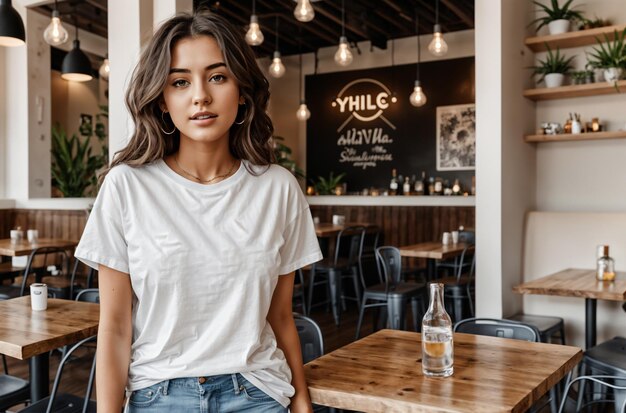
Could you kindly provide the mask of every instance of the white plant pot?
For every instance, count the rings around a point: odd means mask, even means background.
[[[555,20],[548,23],[548,28],[550,36],[551,35],[561,34],[564,33],[569,32],[570,28],[570,21],[565,19],[561,19],[559,20]]]
[[[547,88],[551,88],[558,87],[562,86],[564,81],[564,75],[560,73],[552,73],[545,75],[545,79],[544,77],[545,83]]]
[[[618,82],[622,76],[623,70],[622,68],[608,68],[603,71],[604,79],[608,82],[612,84],[614,84]]]

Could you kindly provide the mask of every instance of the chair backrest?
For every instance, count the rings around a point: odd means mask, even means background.
[[[100,303],[99,294],[99,289],[97,288],[91,288],[87,289],[84,289],[80,291],[77,295],[75,299],[77,301],[89,302],[94,303]]]
[[[366,230],[363,246],[363,255],[367,254],[373,256],[375,255],[375,251],[378,246],[380,240],[380,236],[381,232],[380,227],[376,225],[367,225]]]
[[[540,342],[540,333],[536,327],[527,324],[509,320],[482,318],[469,318],[458,322],[454,326],[454,332],[456,332],[496,337],[508,338],[536,342]]]
[[[626,397],[624,397],[624,392],[626,392],[626,386],[616,384],[619,383],[623,383],[626,379],[625,377],[604,375],[582,375],[568,382],[557,413],[563,413],[565,410],[565,406],[570,388],[577,382],[579,383],[578,392],[580,392],[585,381],[591,381],[594,386],[606,387],[612,390],[616,400],[597,400],[592,403],[614,403],[613,412],[626,413]],[[601,410],[593,410],[597,412]],[[621,393],[619,397],[617,395]],[[584,411],[582,409],[578,411]]]
[[[307,363],[323,355],[324,353],[324,347],[323,338],[321,330],[315,321],[310,318],[300,314],[294,313],[293,315],[297,331],[299,336],[302,354],[303,363]]]
[[[71,275],[70,286],[70,298],[74,297],[74,289],[78,272],[80,267],[87,267],[87,283],[86,288],[91,289],[93,286],[93,279],[97,272],[94,268],[90,267],[83,263],[79,260],[75,258],[73,267]]]
[[[70,359],[73,352],[87,343],[96,341],[97,336],[91,336],[75,344],[72,348],[68,350],[60,361],[47,405],[46,413],[50,413],[53,412],[53,405],[58,392],[58,389],[63,372],[65,366]],[[86,413],[92,392],[95,375],[96,363],[96,355],[94,351],[93,359],[83,405],[82,413]]]
[[[402,264],[400,252],[398,248],[391,246],[382,246],[377,248],[376,249],[376,257],[379,274],[386,286],[386,291],[393,288],[401,281],[402,275]]]
[[[476,244],[475,243],[475,232],[469,230],[459,231],[459,241],[465,243],[472,245]]]
[[[28,293],[29,293],[29,276],[34,275],[35,271],[35,265],[37,258],[44,256],[43,257],[43,263],[44,269],[51,264],[60,264],[60,269],[61,276],[69,273],[69,257],[65,249],[56,247],[40,247],[34,249],[29,256],[24,270],[24,274],[20,291],[20,297]],[[54,257],[54,261],[50,262],[50,256]]]
[[[336,241],[334,262],[336,266],[340,256],[346,252],[347,252],[346,256],[348,260],[348,265],[357,265],[362,254],[365,234],[365,226],[350,226],[343,229],[338,233]]]

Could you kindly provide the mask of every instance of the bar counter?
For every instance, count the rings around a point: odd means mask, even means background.
[[[328,196],[307,196],[307,200],[310,206],[325,205],[360,206],[454,206],[475,207],[475,196],[379,196],[366,196],[344,195],[338,196],[330,195]]]

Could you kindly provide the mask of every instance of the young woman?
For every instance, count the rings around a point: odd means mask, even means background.
[[[273,164],[273,151],[269,140],[274,129],[266,112],[269,95],[268,83],[257,66],[253,53],[238,30],[215,14],[178,15],[163,24],[146,47],[133,74],[126,100],[136,128],[126,148],[118,152],[105,178],[75,256],[99,271],[100,305],[97,370],[98,412],[121,412],[126,391],[129,412],[257,412],[312,411],[302,366],[298,334],[290,311],[295,270],[321,258],[308,205],[294,177],[285,169]]]

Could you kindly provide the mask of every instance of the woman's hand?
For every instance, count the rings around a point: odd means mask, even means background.
[[[313,411],[312,405],[308,395],[306,395],[301,397],[295,396],[291,399],[291,403],[289,407],[291,413],[312,413]]]

